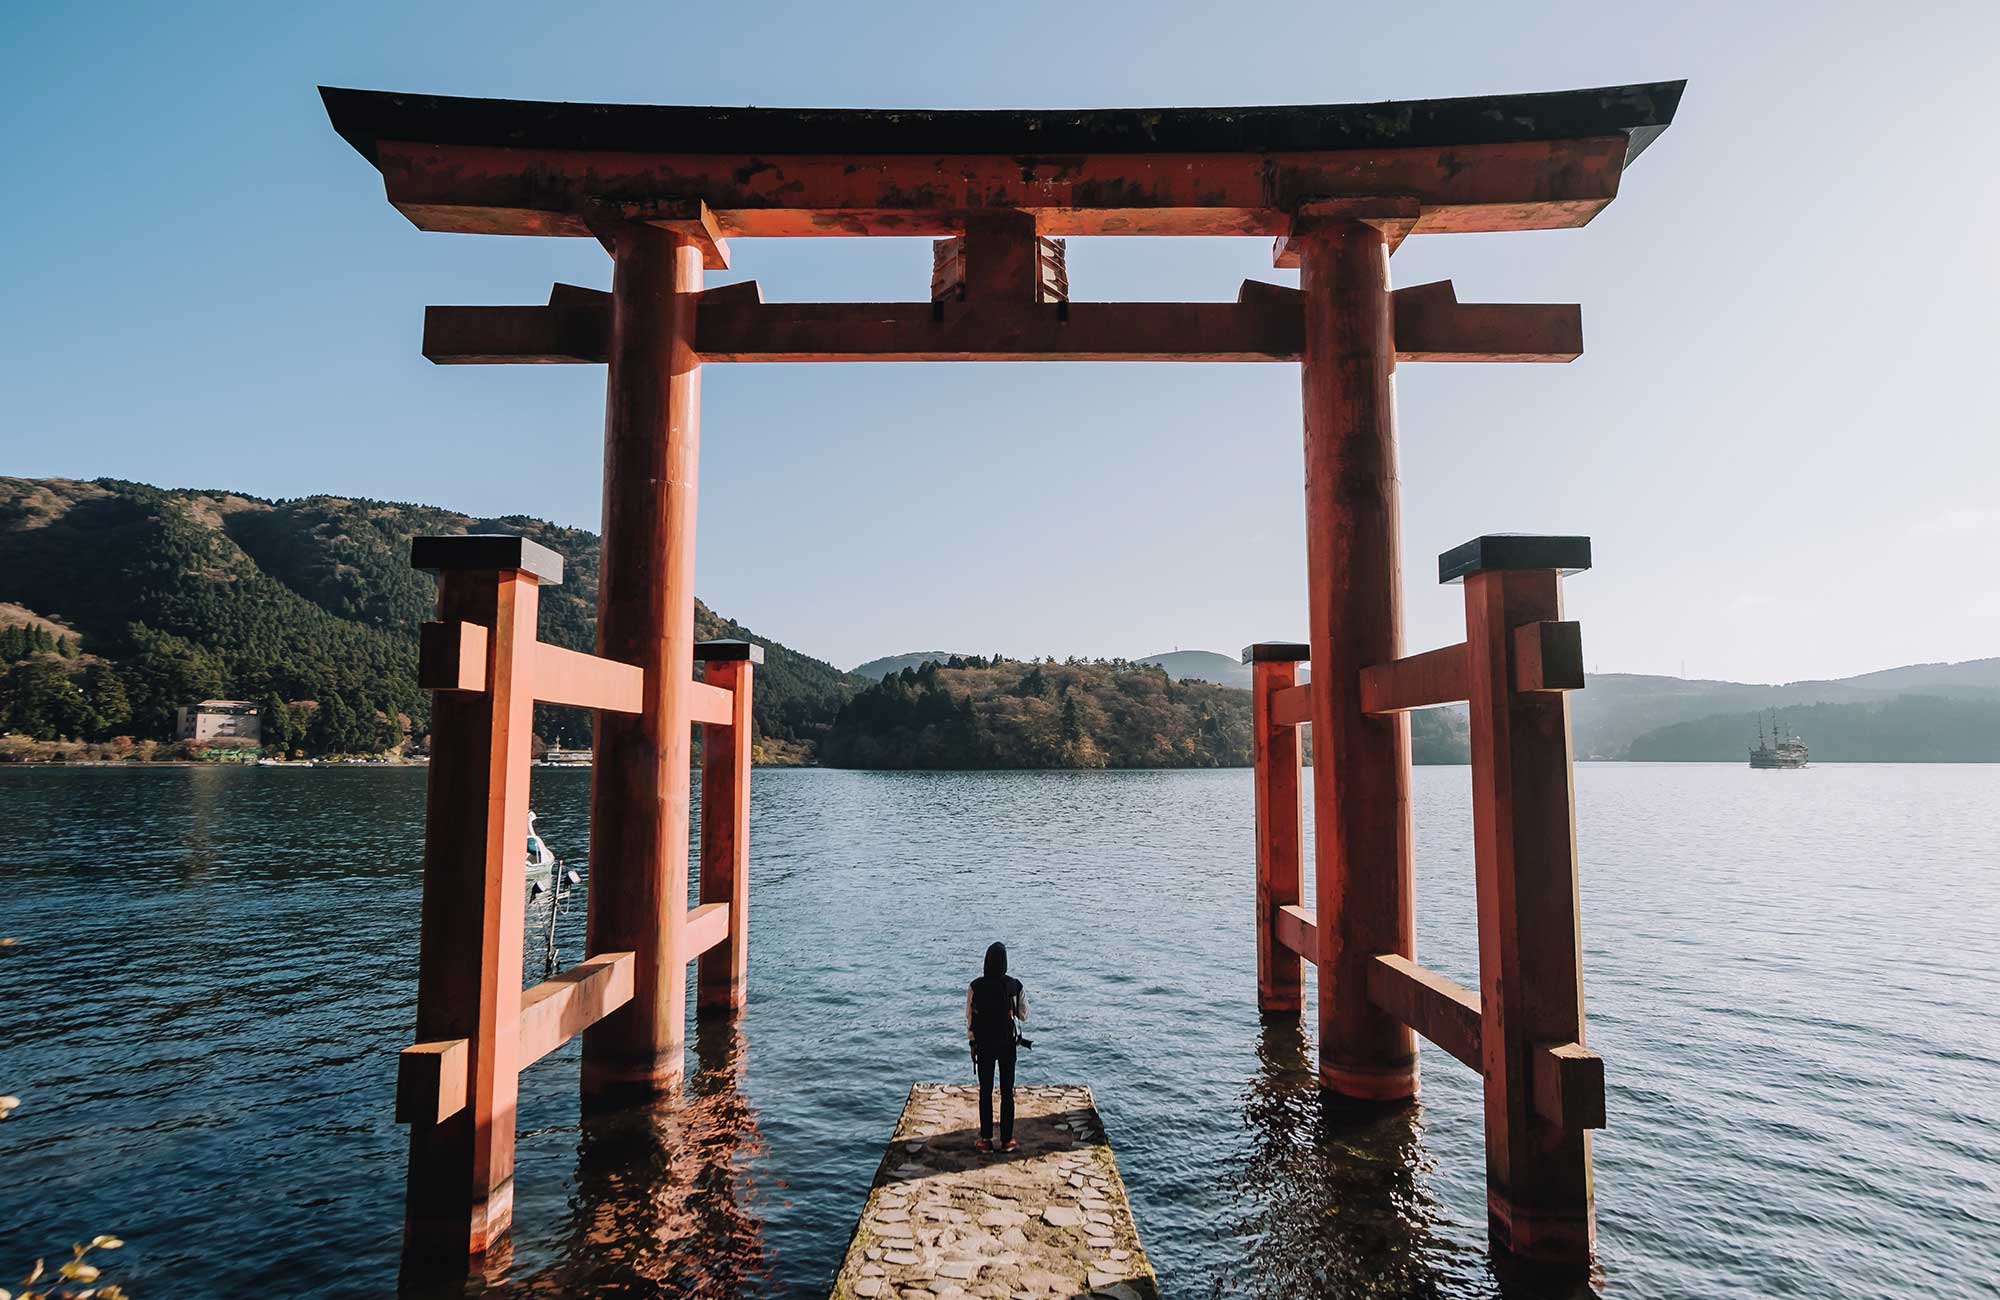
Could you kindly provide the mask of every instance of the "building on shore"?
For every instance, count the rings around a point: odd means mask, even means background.
[[[257,745],[261,739],[261,723],[257,706],[248,701],[213,699],[191,705],[181,706],[177,711],[176,739],[200,742],[219,741],[239,741]]]

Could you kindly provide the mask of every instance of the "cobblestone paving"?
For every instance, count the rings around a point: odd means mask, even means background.
[[[1089,1088],[1077,1086],[1016,1087],[1016,1138],[1024,1148],[1018,1153],[978,1154],[977,1088],[971,1085],[914,1085],[834,1286],[833,1300],[1039,1300],[1102,1297],[1106,1300],[1158,1300],[1157,1281],[1137,1237],[1126,1195]]]

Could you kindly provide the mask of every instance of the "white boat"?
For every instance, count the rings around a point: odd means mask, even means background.
[[[526,861],[526,875],[531,882],[539,878],[547,879],[560,864],[558,859],[548,848],[535,829],[537,814],[531,810],[528,814],[529,829],[527,838]]]
[[[592,751],[588,749],[577,750],[553,747],[545,751],[538,764],[547,767],[592,767]]]

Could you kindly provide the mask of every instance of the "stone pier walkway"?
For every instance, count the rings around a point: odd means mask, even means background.
[[[977,1089],[972,1085],[917,1084],[912,1089],[833,1288],[833,1300],[1037,1300],[1103,1297],[1107,1300],[1158,1300],[1157,1281],[1138,1239],[1128,1201],[1089,1088],[1078,1086],[1017,1087],[1016,1153],[977,1154]]]

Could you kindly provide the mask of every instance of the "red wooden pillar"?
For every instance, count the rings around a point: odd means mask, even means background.
[[[1415,1036],[1407,1026],[1374,1006],[1367,996],[1367,967],[1375,953],[1414,957],[1414,895],[1411,849],[1408,730],[1403,716],[1370,717],[1361,708],[1360,671],[1401,656],[1400,529],[1393,387],[1394,349],[1388,280],[1389,236],[1362,222],[1337,222],[1311,228],[1291,241],[1299,247],[1305,323],[1303,376],[1313,747],[1319,1045],[1321,1085],[1348,1097],[1383,1100],[1413,1096],[1419,1083]]]
[[[702,285],[703,249],[686,233],[626,223],[606,230],[615,260],[605,439],[604,500],[597,654],[645,669],[644,708],[637,716],[598,712],[595,728],[586,952],[631,951],[636,954],[633,1001],[585,1031],[582,1087],[587,1099],[659,1093],[673,1086],[683,1072],[691,739],[690,690],[694,646],[693,593],[700,365],[693,347],[697,297]]]
[[[1537,1104],[1537,1089],[1552,1092],[1548,1048],[1584,1042],[1577,873],[1568,700],[1564,690],[1582,685],[1582,655],[1573,624],[1561,624],[1560,574],[1590,567],[1587,538],[1485,537],[1447,554],[1440,571],[1446,581],[1464,578],[1480,956],[1481,1029],[1491,1245],[1533,1263],[1586,1269],[1595,1242],[1590,1140],[1586,1128],[1562,1120],[1560,1103]]]
[[[415,565],[440,571],[438,618],[487,628],[484,691],[438,691],[434,697],[427,803],[416,1037],[419,1041],[466,1040],[467,1105],[442,1122],[412,1124],[405,1221],[405,1269],[415,1274],[462,1274],[499,1242],[511,1222],[523,940],[524,880],[533,696],[527,673],[535,642],[539,581],[561,581],[561,557],[523,538],[474,536],[419,538],[412,549]]]
[[[1298,1014],[1302,1008],[1302,957],[1278,940],[1277,921],[1280,908],[1302,902],[1301,852],[1302,848],[1301,749],[1298,724],[1273,716],[1276,696],[1296,686],[1297,663],[1309,656],[1309,647],[1289,643],[1259,643],[1246,648],[1243,658],[1252,665],[1252,732],[1256,817],[1256,938],[1259,1010],[1263,1015]]]
[[[733,693],[729,724],[704,724],[699,899],[702,904],[726,904],[729,909],[728,937],[699,956],[697,1016],[731,1016],[741,1012],[746,995],[750,788],[753,733],[752,686],[755,666],[763,661],[763,647],[737,640],[699,642],[695,657],[705,664],[705,682]]]

